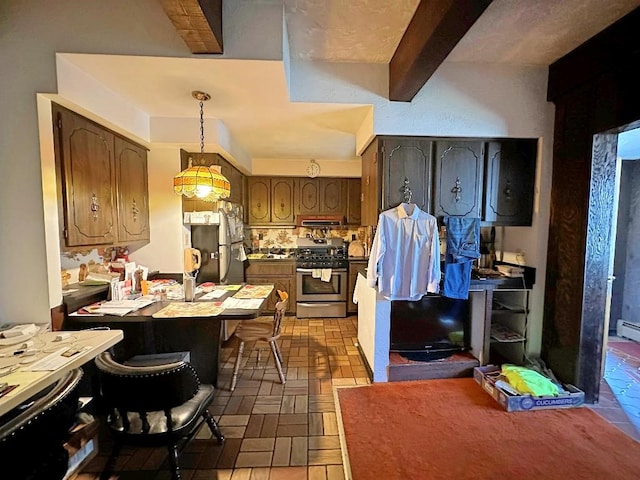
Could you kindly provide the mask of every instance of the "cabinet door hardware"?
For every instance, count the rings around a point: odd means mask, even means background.
[[[97,221],[98,217],[98,213],[100,209],[100,205],[99,205],[97,196],[93,192],[92,194],[90,207],[94,221]]]

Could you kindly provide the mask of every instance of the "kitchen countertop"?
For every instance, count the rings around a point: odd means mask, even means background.
[[[252,261],[277,261],[275,262],[284,261],[295,261],[295,254],[285,255],[280,255],[258,254],[247,254],[247,260]]]

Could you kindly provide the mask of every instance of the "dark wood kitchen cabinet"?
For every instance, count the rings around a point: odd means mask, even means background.
[[[295,221],[294,204],[294,178],[281,177],[248,177],[247,181],[248,189],[248,223],[254,225],[265,225],[269,224],[288,225],[293,225]]]
[[[291,178],[271,178],[271,223],[278,224],[293,224],[295,220],[294,203],[294,180]]]
[[[269,178],[261,177],[248,177],[247,181],[248,197],[248,210],[247,215],[249,224],[269,224],[271,216],[271,184]]]
[[[147,159],[146,150],[116,136],[115,141],[116,175],[117,191],[118,227],[118,242],[133,242],[149,240],[149,221]]]
[[[409,200],[417,205],[421,210],[431,213],[432,155],[432,141],[428,139],[417,139],[398,137],[384,137],[381,149],[383,164],[382,210],[387,210]]]
[[[264,260],[254,261],[250,260],[246,262],[245,273],[245,278],[247,283],[252,284],[273,284],[275,289],[286,291],[289,295],[289,300],[287,310],[288,313],[295,314],[296,310],[296,268],[295,261],[283,260]],[[274,311],[277,298],[275,291],[268,297],[268,302],[265,307],[265,311]]]
[[[361,183],[361,178],[346,178],[347,186],[347,198],[346,221],[348,225],[355,225],[360,226],[362,218],[361,213],[362,204]]]
[[[439,217],[446,216],[478,217],[487,225],[530,226],[532,220],[537,152],[537,139],[456,139],[429,137],[403,137],[379,136],[362,152],[361,209],[362,225],[376,226],[380,212],[396,206],[405,200],[406,186],[411,192],[411,201],[427,212]]]
[[[297,215],[335,215],[345,217],[349,225],[360,225],[361,211],[360,179],[338,178],[327,177],[317,178],[289,177],[247,177],[248,198],[247,223],[251,225],[295,225]]]
[[[434,155],[435,169],[435,180],[433,188],[434,204],[434,211],[430,212],[437,216],[482,217],[482,199],[484,156],[484,142],[480,140],[444,139],[435,141]]]
[[[425,212],[431,212],[431,198],[433,175],[432,152],[432,140],[428,138],[380,136],[373,140],[362,154],[362,177],[361,181],[362,195],[362,225],[377,226],[378,216],[380,212],[396,206],[405,201],[410,196],[411,201],[417,205]]]
[[[380,154],[379,150],[382,140],[375,137],[363,152],[361,157],[362,161],[361,192],[361,224],[364,226],[376,226],[377,224],[381,206],[380,198],[381,192],[381,186],[379,183]]]
[[[58,187],[62,194],[59,201],[60,220],[64,247],[92,246],[118,244],[149,240],[148,216],[147,155],[146,149],[114,133],[102,126],[66,108],[53,103],[54,143]]]
[[[488,142],[486,162],[484,220],[495,225],[507,225],[530,226],[532,221],[536,164],[537,160],[537,139],[504,139]]]
[[[336,178],[324,177],[320,178],[297,178],[297,214],[309,214],[345,215],[347,202],[347,186],[346,179],[342,178]]]

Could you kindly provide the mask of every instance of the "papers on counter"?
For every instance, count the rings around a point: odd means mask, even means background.
[[[20,325],[16,325],[0,332],[0,346],[15,345],[27,341],[38,333],[39,329],[35,324],[22,324]]]
[[[229,297],[223,301],[222,306],[225,309],[258,309],[263,302],[263,298],[240,299],[242,298]]]
[[[241,290],[234,295],[235,298],[252,299],[262,299],[266,298],[270,295],[273,290],[273,285],[245,285]]]
[[[212,300],[224,296],[226,292],[225,290],[212,290],[212,291],[205,294],[198,298],[198,300]]]
[[[73,359],[73,355],[69,356],[62,355],[70,349],[68,347],[64,347],[36,362],[24,368],[24,370],[31,371],[52,371],[56,370]],[[76,353],[80,353],[79,349]],[[90,347],[83,347],[88,349]]]
[[[131,312],[152,304],[154,301],[154,297],[148,295],[132,300],[114,300],[88,306],[83,308],[90,314],[102,314],[123,316]]]

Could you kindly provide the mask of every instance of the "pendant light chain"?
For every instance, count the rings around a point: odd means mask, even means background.
[[[201,158],[204,159],[204,131],[203,110],[203,100],[199,100],[200,112],[200,148]]]
[[[203,108],[204,102],[210,100],[210,95],[208,93],[199,91],[192,91],[192,97],[199,101],[200,117],[200,150],[201,160],[199,166],[193,166],[191,156],[189,159],[189,164],[188,168],[178,173],[174,178],[174,192],[189,198],[196,197],[204,201],[210,202],[214,202],[222,199],[229,198],[231,185],[228,180],[221,172],[221,166],[217,165],[209,166],[205,166],[204,151],[204,115]]]

